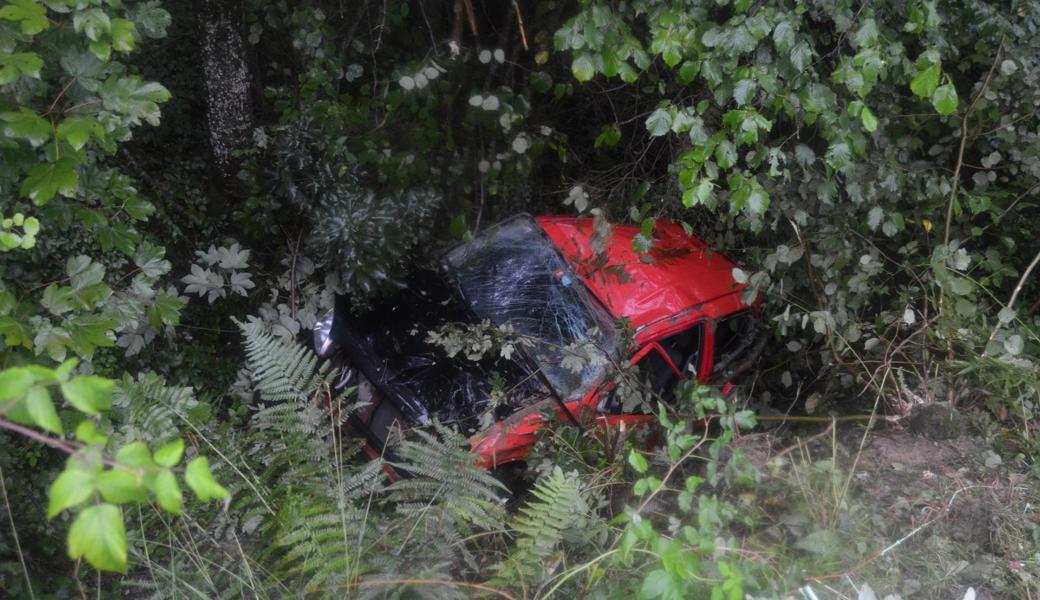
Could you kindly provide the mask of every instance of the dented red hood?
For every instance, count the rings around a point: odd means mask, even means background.
[[[632,240],[641,230],[634,225],[614,225],[606,247],[606,262],[592,250],[593,223],[591,218],[555,217],[537,217],[536,221],[598,299],[618,318],[626,318],[637,331],[649,326],[667,328],[668,320],[681,316],[685,318],[718,317],[725,311],[740,308],[739,296],[744,287],[736,283],[732,275],[734,264],[724,256],[712,250],[699,238],[687,235],[681,225],[661,219],[656,225],[654,247],[648,257],[642,257],[633,249]]]

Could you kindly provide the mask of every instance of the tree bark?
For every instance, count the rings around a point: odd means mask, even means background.
[[[199,54],[204,77],[209,136],[215,169],[225,185],[232,181],[238,166],[231,152],[249,145],[254,123],[250,74],[243,34],[243,11],[242,0],[194,0],[199,36]]]

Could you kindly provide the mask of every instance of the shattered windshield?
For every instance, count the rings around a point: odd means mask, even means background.
[[[565,401],[580,398],[602,380],[609,362],[617,357],[617,335],[608,312],[591,297],[590,293],[565,262],[531,217],[523,215],[511,219],[489,230],[476,239],[451,251],[446,259],[458,281],[462,294],[478,318],[512,326],[517,334],[529,340],[528,352],[547,379]]]

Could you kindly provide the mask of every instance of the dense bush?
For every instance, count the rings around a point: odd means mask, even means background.
[[[511,213],[567,212],[642,225],[637,250],[649,250],[657,218],[675,218],[739,261],[735,277],[763,298],[776,352],[758,377],[757,401],[782,398],[808,412],[868,389],[894,414],[936,400],[984,407],[1030,448],[1038,396],[1040,243],[1034,235],[1040,174],[1040,40],[1040,5],[1034,2],[662,1],[328,3],[252,0],[225,3],[246,43],[256,129],[234,148],[239,172],[231,181],[208,168],[205,88],[196,35],[207,26],[192,3],[0,0],[0,481],[12,536],[0,535],[0,594],[149,591],[158,596],[436,595],[743,597],[744,592],[779,595],[800,584],[800,570],[825,564],[760,548],[744,551],[733,535],[757,525],[738,504],[761,474],[730,448],[733,437],[754,420],[743,408],[691,387],[678,407],[659,409],[660,445],[648,455],[639,435],[603,442],[562,426],[546,434],[530,474],[536,480],[519,513],[502,510],[506,489],[471,464],[456,433],[442,428],[396,440],[396,464],[420,476],[391,482],[379,461],[363,462],[338,427],[355,407],[353,396],[328,393],[330,372],[297,344],[340,292],[373,303],[450,244]],[[126,577],[89,577],[82,562]],[[718,425],[694,430],[694,418]],[[200,500],[184,499],[180,481]]]

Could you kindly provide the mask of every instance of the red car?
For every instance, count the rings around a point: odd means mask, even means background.
[[[684,378],[728,387],[761,349],[754,308],[741,303],[743,288],[732,279],[733,263],[673,222],[659,221],[654,229],[651,251],[641,254],[632,248],[639,227],[615,224],[606,239],[596,240],[592,218],[514,216],[494,226],[447,253],[441,269],[420,269],[401,292],[366,309],[352,311],[348,297],[340,298],[334,311],[315,326],[315,344],[322,356],[331,357],[342,369],[341,387],[357,383],[359,397],[369,406],[351,417],[350,427],[368,439],[370,453],[377,454],[385,444],[391,427],[429,424],[433,420],[453,424],[467,433],[478,464],[492,468],[525,458],[548,411],[552,409],[579,426],[612,426],[643,421],[651,416],[627,410],[612,391],[614,366],[632,365],[663,398]],[[493,353],[445,352],[444,336],[428,333],[459,323],[480,323],[511,339],[510,351]]]

